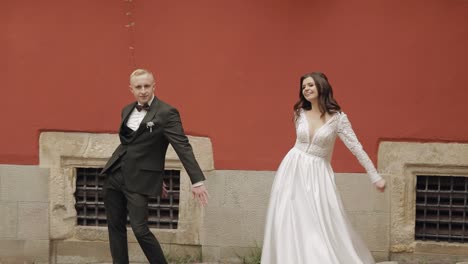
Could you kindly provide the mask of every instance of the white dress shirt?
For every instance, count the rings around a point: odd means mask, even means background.
[[[147,111],[143,109],[140,111],[139,112],[136,108],[136,106],[131,113],[128,120],[127,121],[126,125],[131,129],[134,131],[136,131],[140,125],[142,121],[147,113]],[[150,106],[154,99],[154,95],[148,103]],[[141,105],[139,102],[138,105]]]

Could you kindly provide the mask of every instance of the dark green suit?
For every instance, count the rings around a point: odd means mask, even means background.
[[[101,172],[107,176],[105,187],[104,201],[107,217],[111,252],[114,263],[129,263],[126,227],[126,218],[128,213],[133,231],[142,249],[150,263],[167,264],[159,243],[147,226],[148,208],[148,196],[160,195],[162,190],[165,157],[169,143],[173,146],[189,176],[192,183],[206,180],[195,158],[191,147],[183,129],[178,111],[173,107],[154,97],[149,109],[136,132],[125,126],[137,102],[128,105],[123,109],[119,135],[121,143],[117,148]]]
[[[130,115],[137,103],[135,102],[124,107],[122,114],[122,120],[119,134],[121,143],[117,148],[103,169],[101,173],[104,174],[110,169],[114,170],[120,165],[125,181],[125,185],[129,191],[147,195],[160,195],[162,188],[162,175],[164,171],[165,157],[169,142],[179,157],[190,178],[192,183],[206,180],[194,156],[192,148],[184,132],[181,122],[179,114],[177,109],[162,101],[155,97],[148,112],[142,121],[138,129],[133,137],[127,138],[122,135],[122,127],[125,126]],[[153,122],[154,126],[149,128],[147,122]]]

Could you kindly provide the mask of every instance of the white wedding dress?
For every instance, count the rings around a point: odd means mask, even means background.
[[[375,263],[367,247],[354,231],[345,213],[335,182],[335,177],[330,163],[336,136],[340,138],[355,156],[366,170],[373,183],[381,179],[374,166],[357,139],[346,114],[342,113],[335,114],[322,126],[314,132],[310,130],[304,111],[301,111],[296,123],[297,138],[295,146],[290,150],[281,163],[275,177],[272,189],[266,221],[261,263],[266,264],[366,264]]]

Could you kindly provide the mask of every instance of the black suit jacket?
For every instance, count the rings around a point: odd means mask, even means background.
[[[178,110],[155,97],[150,108],[133,137],[127,138],[123,136],[122,128],[126,123],[137,102],[130,104],[123,108],[122,113],[122,119],[119,134],[121,143],[114,152],[101,172],[101,174],[105,174],[115,169],[120,166],[124,177],[126,188],[130,191],[147,195],[161,195],[164,168],[165,166],[165,158],[169,143],[171,144],[179,157],[193,184],[194,183],[205,180],[204,176],[194,156],[192,148],[184,132]],[[151,129],[148,125],[150,121],[154,124]]]

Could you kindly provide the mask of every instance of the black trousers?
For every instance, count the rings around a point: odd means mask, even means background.
[[[150,264],[167,264],[161,246],[155,237],[150,231],[147,224],[148,212],[148,197],[144,195],[130,192],[126,190],[122,173],[119,168],[109,174],[104,187],[104,203],[106,211],[108,227],[110,247],[113,263],[122,264],[129,264],[126,221],[128,212],[130,220],[130,224],[139,244]]]

